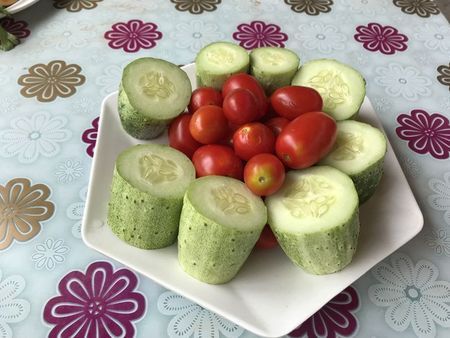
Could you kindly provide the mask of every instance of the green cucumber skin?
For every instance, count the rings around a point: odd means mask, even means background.
[[[357,247],[360,227],[359,218],[359,210],[357,207],[348,221],[325,232],[302,233],[297,235],[290,232],[284,232],[277,230],[269,223],[282,249],[295,265],[312,274],[320,275],[333,273],[341,270],[351,262]]]
[[[249,69],[249,65],[247,65],[234,72],[230,72],[225,74],[214,74],[210,73],[206,70],[198,66],[197,67],[196,75],[197,87],[211,87],[217,90],[221,90],[223,85],[228,78],[233,75],[239,73],[248,73]]]
[[[258,231],[254,230],[248,231],[241,231],[222,226],[197,212],[185,194],[180,220],[178,239],[178,259],[181,266],[184,271],[196,279],[209,284],[222,284],[227,282],[234,278],[245,262],[252,250],[260,235],[262,228]]]
[[[142,140],[147,140],[156,138],[164,132],[167,126],[173,119],[161,120],[152,119],[138,112],[130,103],[126,93],[122,86],[120,84],[118,99],[118,108],[120,120],[123,127],[126,132],[133,137]]]
[[[250,73],[252,75],[258,80],[263,87],[265,91],[266,95],[270,96],[276,89],[286,86],[289,86],[293,77],[297,71],[297,69],[293,70],[293,71],[275,75],[273,74],[268,74],[262,69],[257,68],[252,66]]]
[[[354,183],[359,199],[359,203],[360,205],[367,201],[375,192],[383,175],[384,156],[383,157],[363,171],[357,174],[353,175],[349,175]]]
[[[143,249],[156,249],[165,247],[174,243],[177,237],[179,220],[182,206],[182,199],[165,199],[155,197],[148,193],[143,192],[135,188],[122,178],[115,168],[114,172],[111,190],[111,198],[108,205],[108,209],[107,222],[114,234],[127,243],[133,246]]]

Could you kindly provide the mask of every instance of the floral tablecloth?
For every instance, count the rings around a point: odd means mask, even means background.
[[[302,62],[319,57],[336,58],[360,70],[367,80],[367,94],[379,115],[425,217],[424,229],[418,236],[337,296],[312,317],[289,334],[293,337],[450,337],[450,26],[433,1],[425,0],[66,0],[42,0],[27,10],[0,21],[3,27],[20,38],[21,44],[11,51],[0,53],[0,337],[221,337],[255,337],[251,333],[153,282],[117,262],[85,247],[80,235],[80,226],[85,202],[102,98],[117,89],[122,67],[135,57],[148,56],[163,58],[177,64],[190,63],[203,45],[216,40],[233,41],[248,49],[267,45],[291,48],[299,54]]]

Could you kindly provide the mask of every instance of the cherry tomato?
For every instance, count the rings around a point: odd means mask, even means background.
[[[236,124],[242,124],[246,123],[251,122],[257,119],[259,114],[258,107],[258,103],[255,97],[252,92],[244,88],[237,88],[225,96],[223,103],[223,110],[226,117],[231,123]]]
[[[322,111],[323,102],[319,93],[313,88],[301,86],[287,86],[277,89],[270,97],[271,107],[277,112],[277,114],[290,120],[292,120],[304,113],[314,111]]]
[[[193,163],[196,170],[197,177],[200,177],[210,175],[217,175],[233,177],[241,180],[243,175],[243,164],[240,158],[238,158],[231,148],[223,145],[211,144],[213,145],[206,145],[202,146],[196,150],[192,158]]]
[[[269,127],[259,122],[253,122],[251,123],[245,124],[236,130],[233,136],[233,147],[237,156],[244,160],[248,160],[255,155],[262,153],[273,153],[275,148],[275,136]]]
[[[276,154],[286,166],[295,169],[305,168],[311,166],[317,162],[331,150],[336,138],[336,124],[335,120],[324,112],[308,112],[291,121],[281,132],[276,141]]]
[[[199,109],[192,115],[189,126],[190,133],[195,140],[203,144],[210,144],[219,142],[227,136],[228,132],[228,122],[221,107],[210,105],[199,107]]]
[[[195,89],[192,93],[191,98],[188,107],[188,112],[193,113],[202,106],[209,105],[222,106],[223,98],[221,92],[213,88],[207,87],[202,87]]]
[[[189,126],[192,114],[181,114],[175,119],[171,122],[168,132],[169,145],[174,148],[182,152],[187,156],[191,158],[196,149],[202,145],[194,139],[190,133]]]
[[[260,249],[270,249],[275,247],[279,244],[269,225],[265,225],[255,246]]]
[[[276,192],[283,184],[285,177],[285,169],[283,164],[278,157],[272,154],[262,153],[252,157],[246,164],[244,168],[244,181],[250,190],[255,194],[259,196],[268,196]]]
[[[284,117],[278,116],[279,117],[274,117],[266,121],[265,124],[266,125],[271,129],[275,136],[278,136],[281,132],[284,127],[289,123],[289,120],[288,119]]]
[[[269,108],[268,101],[263,88],[256,79],[252,76],[248,74],[244,73],[239,73],[231,76],[226,80],[222,87],[222,91],[223,97],[225,97],[234,90],[239,88],[243,88],[248,90],[252,92],[256,98],[258,109],[258,118],[263,117],[267,112]]]

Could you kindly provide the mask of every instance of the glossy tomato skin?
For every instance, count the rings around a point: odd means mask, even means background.
[[[265,225],[255,246],[256,248],[263,249],[270,249],[274,248],[278,246],[278,242],[269,225]]]
[[[196,170],[197,177],[201,177],[211,175],[227,176],[242,180],[243,174],[243,164],[241,159],[237,157],[232,148],[222,145],[212,144],[210,145],[204,145],[197,149],[192,157],[192,161]]]
[[[201,87],[194,90],[191,95],[190,101],[188,107],[188,111],[193,114],[197,110],[202,106],[209,105],[222,106],[223,98],[221,92],[213,88],[207,87]]]
[[[278,157],[272,154],[262,153],[252,157],[246,164],[244,168],[244,181],[249,189],[255,194],[259,196],[268,196],[279,190],[283,183],[285,178],[285,167]]]
[[[292,120],[305,113],[313,111],[321,111],[323,106],[323,100],[319,93],[313,88],[301,86],[286,86],[277,89],[270,97],[271,106],[279,116]]]
[[[259,122],[254,122],[245,124],[236,130],[233,136],[233,147],[237,156],[246,161],[257,154],[264,153],[274,153],[275,145],[275,136],[269,127]]]
[[[266,125],[271,129],[275,136],[278,136],[286,125],[290,122],[289,121],[288,119],[284,117],[278,116],[279,117],[274,117],[266,121],[265,124]]]
[[[337,128],[336,127],[336,121],[330,116],[323,112],[309,112],[299,116],[293,120],[285,127],[277,138],[276,143],[276,154],[287,167],[294,169],[300,169],[309,167],[315,164],[329,152],[333,146],[336,139]]]
[[[189,130],[189,125],[192,115],[193,114],[181,114],[175,119],[171,123],[169,127],[168,132],[169,145],[174,148],[182,152],[191,159],[193,153],[202,145],[194,139],[191,134]]]
[[[223,110],[225,115],[229,122],[233,124],[242,124],[246,123],[251,122],[257,119],[259,115],[258,106],[257,100],[252,92],[244,88],[237,88],[232,91],[225,96],[223,103]]]
[[[226,80],[222,87],[222,95],[225,97],[234,90],[239,88],[243,88],[248,90],[253,93],[256,99],[258,107],[258,118],[262,118],[268,111],[269,107],[268,100],[263,88],[256,79],[252,76],[248,74],[244,73],[239,73],[231,76]]]
[[[221,107],[210,105],[203,106],[196,110],[191,119],[189,125],[190,132],[193,138],[200,143],[205,144],[209,144],[218,143],[226,137],[228,133],[228,122]]]

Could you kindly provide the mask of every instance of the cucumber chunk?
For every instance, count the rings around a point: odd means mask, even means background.
[[[317,166],[306,169],[290,171],[286,174],[285,181],[281,189],[274,194],[267,197],[265,201],[268,209],[268,221],[281,247],[294,264],[313,274],[327,274],[339,271],[350,263],[356,250],[359,233],[359,220],[358,197],[353,182],[347,175],[336,169],[328,166]]]
[[[300,60],[296,53],[286,48],[272,47],[260,47],[252,50],[250,54],[250,74],[252,75],[258,80],[265,90],[266,94],[269,96],[277,89],[284,86],[290,85],[293,77],[296,73],[299,66]]]
[[[133,146],[120,153],[116,161],[112,182],[111,195],[108,207],[107,222],[113,232],[121,239],[133,246],[144,249],[152,249],[161,248],[173,244],[177,238],[179,221],[184,193],[191,181],[195,180],[195,169],[191,161],[182,153],[166,145],[151,144]]]
[[[251,193],[244,183],[232,178],[221,176],[205,176],[192,182],[185,195],[180,221],[178,240],[178,259],[183,270],[188,274],[201,281],[212,284],[220,284],[228,282],[236,275],[246,260],[255,244],[267,220],[267,213],[266,208],[261,198]]]
[[[323,110],[337,120],[343,120],[355,118],[364,99],[365,95],[365,80],[358,71],[347,65],[333,59],[316,59],[308,62],[301,66],[292,81],[292,85],[308,86],[314,88],[321,94],[324,105]]]
[[[360,204],[364,203],[367,200],[373,195],[382,177],[384,160],[387,149],[387,142],[385,136],[380,130],[369,125],[358,121],[349,120],[337,122],[337,137],[336,142],[332,150],[320,163],[334,167],[349,175],[353,181],[357,190]]]
[[[153,139],[160,135],[165,129],[172,119],[179,115],[186,107],[189,102],[192,90],[191,84],[187,74],[176,65],[164,60],[147,57],[137,59],[126,66],[123,72],[119,92],[118,107],[120,119],[123,127],[127,133],[136,138],[141,139]]]
[[[214,42],[202,48],[197,55],[195,62],[196,64],[196,69],[197,87],[210,87],[221,90],[223,84],[227,78],[236,73],[247,73],[249,69],[249,56],[247,51],[240,46],[229,42]]]

